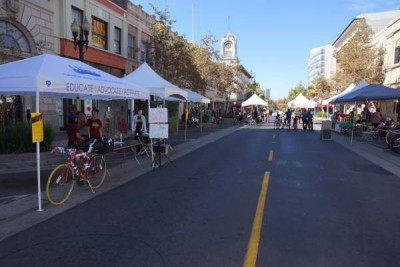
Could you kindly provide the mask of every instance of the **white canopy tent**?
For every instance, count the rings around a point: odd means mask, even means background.
[[[257,94],[253,94],[250,98],[243,102],[242,103],[241,105],[242,107],[247,106],[256,105],[269,107],[268,102],[267,102],[260,98]]]
[[[345,90],[338,94],[330,97],[330,98],[322,100],[322,105],[325,106],[331,103],[332,102],[337,98],[347,93],[348,92],[349,92],[356,86],[353,83],[349,85]]]
[[[196,103],[202,103],[206,104],[210,103],[210,99],[189,89],[185,88],[184,90],[188,93],[187,101],[193,102]]]
[[[297,97],[292,100],[288,102],[287,106],[289,107],[287,108],[315,108],[315,101],[310,100],[305,97],[301,92]]]
[[[147,63],[143,63],[140,67],[123,78],[123,80],[129,81],[144,87],[150,90],[150,94],[154,96],[160,97],[164,99],[170,96],[177,98],[186,100],[188,96],[188,93],[163,78],[152,69]]]
[[[108,100],[115,99],[149,99],[149,91],[141,86],[125,81],[79,61],[54,55],[44,54],[38,56],[0,65],[0,94],[11,95],[15,94],[20,95],[32,95],[36,96],[36,112],[40,112],[39,101],[39,97],[52,97],[69,98],[92,99]],[[40,173],[40,147],[39,142],[36,143],[37,165],[38,203],[38,211],[42,210],[41,202]]]
[[[174,101],[174,98],[181,100],[187,100],[189,94],[184,90],[166,80],[153,70],[147,63],[144,63],[135,70],[123,78],[123,79],[140,85],[150,90],[150,94],[154,96],[162,98],[165,106],[165,100]],[[185,127],[185,142],[186,140],[186,125]]]
[[[327,99],[322,101],[322,105],[326,105],[330,103],[334,103],[336,99],[348,93],[358,89],[367,85],[369,84],[364,81],[366,80],[363,80],[358,83],[357,86],[354,84],[353,83],[348,86],[345,90],[338,94]]]

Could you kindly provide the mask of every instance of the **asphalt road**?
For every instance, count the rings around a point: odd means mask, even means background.
[[[256,266],[400,266],[400,182],[397,177],[332,142],[321,142],[318,135],[312,132],[264,129],[260,126],[249,129],[242,129],[175,161],[177,169],[167,164],[161,169],[146,174],[124,185],[1,242],[0,247],[0,266],[234,266],[242,266],[246,255],[265,171],[270,173],[264,212],[262,217],[261,230]]]

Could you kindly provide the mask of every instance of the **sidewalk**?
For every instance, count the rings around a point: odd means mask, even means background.
[[[131,164],[132,158],[126,160],[108,169],[109,172],[103,185],[95,194],[90,193],[85,186],[79,187],[75,187],[71,197],[68,201],[61,206],[54,206],[48,203],[45,190],[42,186],[41,191],[42,212],[38,212],[38,197],[36,191],[28,195],[21,195],[14,197],[10,197],[0,198],[0,241],[37,224],[93,198],[128,182],[152,170],[151,165],[151,159],[145,156],[140,156],[141,164]],[[172,161],[181,157],[203,146],[219,139],[236,131],[239,127],[233,125],[232,120],[225,120],[219,125],[215,125],[205,124],[202,131],[197,128],[191,128],[187,130],[187,137],[185,143],[184,129],[180,128],[178,133],[171,135],[170,140],[173,150],[169,155]],[[27,153],[23,154],[18,154],[0,155],[0,184],[2,174],[8,173],[16,174],[16,177],[27,171],[37,171],[37,166],[36,153]],[[50,152],[40,152],[41,170],[52,170],[63,158],[54,158]],[[65,133],[62,132],[56,135],[53,146],[65,145]],[[41,180],[46,179],[42,173]],[[162,163],[165,164],[165,158]]]
[[[46,193],[42,191],[41,198],[43,211],[38,213],[38,198],[34,191],[29,195],[24,195],[4,200],[0,204],[0,241],[17,233],[23,230],[33,226],[84,202],[106,192],[126,183],[152,170],[150,159],[145,156],[141,158],[141,165],[136,164],[126,161],[109,169],[110,174],[106,179],[104,185],[94,194],[90,193],[85,186],[81,187],[75,187],[74,191],[70,199],[63,206],[53,206],[47,202]],[[232,126],[232,121],[227,120],[222,125],[216,126],[215,125],[204,128],[202,133],[197,129],[189,129],[186,144],[184,141],[184,132],[182,131],[170,137],[173,150],[169,156],[173,161],[203,146],[220,139],[232,133],[242,126]],[[387,170],[400,178],[400,163],[399,156],[389,150],[376,147],[367,143],[363,143],[355,141],[350,146],[350,137],[332,133],[332,140],[320,141],[319,133],[321,122],[315,120],[314,129],[315,138],[316,142],[334,142],[341,145]],[[1,173],[8,172],[16,172],[30,168],[31,171],[36,169],[36,153],[30,154],[0,155],[0,162],[4,162],[0,165],[0,183],[1,181]],[[51,169],[61,160],[58,158],[54,159],[49,152],[41,153],[41,169]],[[272,128],[271,122],[267,128]],[[25,166],[23,169],[21,165]]]

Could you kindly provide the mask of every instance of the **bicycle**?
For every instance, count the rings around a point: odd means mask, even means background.
[[[388,130],[385,136],[385,141],[388,146],[390,146],[391,140],[399,135],[400,135],[400,130],[396,129],[391,129],[389,130]]]
[[[275,119],[274,124],[274,129],[280,129],[281,127],[282,122],[281,119]]]
[[[82,182],[86,182],[92,192],[95,193],[94,189],[100,188],[104,181],[107,173],[107,167],[105,158],[102,154],[108,152],[113,146],[113,139],[96,139],[89,141],[87,152],[80,152],[76,149],[67,149],[63,147],[55,147],[52,152],[54,155],[67,155],[65,162],[55,167],[49,175],[46,186],[46,192],[49,202],[54,205],[60,205],[67,201],[71,195],[75,184],[78,180]],[[95,153],[97,148],[99,154]],[[98,144],[96,148],[95,147],[96,142]]]

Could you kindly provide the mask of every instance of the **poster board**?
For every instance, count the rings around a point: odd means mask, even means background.
[[[166,108],[150,108],[149,113],[149,123],[168,123],[168,109]]]
[[[332,122],[329,120],[324,120],[326,121],[322,121],[321,128],[321,140],[332,140]]]
[[[151,138],[155,138],[159,139],[168,138],[168,124],[160,123],[151,123],[149,129],[149,137]]]

